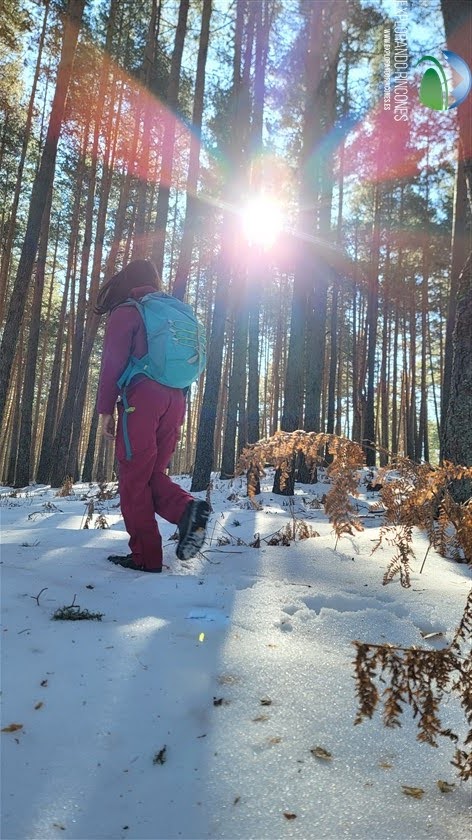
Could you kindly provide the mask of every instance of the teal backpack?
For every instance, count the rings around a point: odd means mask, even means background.
[[[138,300],[130,298],[124,304],[135,306],[142,316],[146,332],[148,349],[147,354],[140,359],[132,356],[118,382],[124,407],[123,430],[127,459],[131,459],[131,449],[127,427],[127,415],[135,409],[129,406],[126,396],[126,387],[137,374],[143,374],[153,380],[172,388],[185,389],[202,374],[206,363],[206,341],[204,328],[198,321],[189,305],[165,293],[153,292]]]

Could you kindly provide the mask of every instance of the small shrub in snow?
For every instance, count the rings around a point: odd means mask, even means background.
[[[94,620],[101,621],[104,613],[92,612],[86,609],[81,609],[80,605],[75,604],[75,600],[76,596],[74,594],[74,598],[72,604],[59,608],[53,613],[52,618],[54,620],[67,620],[71,621],[88,620]]]
[[[56,492],[56,496],[61,497],[66,497],[74,494],[73,485],[73,481],[71,476],[67,476],[64,480],[62,487]]]

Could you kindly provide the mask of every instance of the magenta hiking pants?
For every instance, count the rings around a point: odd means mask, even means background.
[[[119,462],[119,487],[122,515],[130,537],[129,545],[135,563],[150,569],[162,568],[162,541],[155,516],[157,514],[172,523],[177,524],[181,518],[187,505],[193,498],[165,474],[178,440],[185,413],[186,403],[184,393],[179,389],[173,389],[146,378],[127,388],[127,398],[130,407],[134,407],[134,411],[128,413],[128,431],[132,454],[131,459],[127,461],[123,436],[123,406],[119,404],[116,443],[116,455]]]

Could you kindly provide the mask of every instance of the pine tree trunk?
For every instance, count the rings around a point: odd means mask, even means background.
[[[464,162],[459,159],[456,172],[452,237],[451,250],[451,264],[450,285],[446,326],[446,336],[445,340],[441,398],[441,423],[440,446],[440,456],[442,460],[443,438],[443,431],[446,420],[449,401],[452,366],[453,348],[452,340],[456,317],[456,311],[459,276],[464,266],[467,254],[467,228],[468,206],[467,185],[465,175]]]
[[[452,344],[452,361],[449,391],[444,402],[445,419],[441,437],[442,457],[457,464],[472,465],[472,345],[470,337],[472,333],[472,257],[470,253],[459,278]],[[460,55],[471,68],[472,63],[472,10],[469,0],[441,0],[448,48]],[[463,166],[463,176],[467,184],[469,219],[472,205],[472,134],[470,130],[472,119],[472,98],[470,94],[458,108],[459,140],[459,156]],[[463,481],[456,484],[454,494],[457,501],[464,501],[472,496],[472,483]],[[460,239],[454,227],[453,265],[451,273],[451,294],[456,265],[460,265]],[[458,171],[458,192],[463,188],[459,185],[462,178]],[[456,204],[464,201],[463,193],[456,200]],[[444,386],[448,387],[444,376]]]
[[[429,275],[425,250],[426,246],[424,246],[423,261],[423,274],[421,296],[422,300],[421,309],[421,374],[419,423],[418,438],[418,460],[422,458],[429,463],[428,422],[428,415],[427,406],[428,400],[427,377],[427,358],[428,336],[428,289]]]
[[[19,486],[27,486],[32,477],[32,466],[31,462],[32,448],[32,424],[34,396],[41,316],[43,294],[52,199],[52,188],[51,186],[43,217],[36,268],[27,349],[24,370],[24,379],[22,393],[20,426],[18,444],[18,454],[15,479]]]
[[[300,209],[300,229],[309,236],[316,230],[316,219],[312,209],[318,198],[321,188],[319,170],[315,183],[308,173],[312,159],[312,151],[321,136],[321,104],[322,95],[320,89],[322,70],[322,31],[323,3],[311,6],[305,70],[305,82],[307,91],[305,100],[299,201]],[[296,266],[292,306],[292,315],[284,397],[284,409],[282,419],[282,429],[292,431],[299,426],[302,413],[303,399],[303,372],[302,363],[307,323],[305,315],[307,309],[306,304],[311,282],[314,289],[321,283],[321,275],[319,267],[313,283],[313,255],[310,243],[301,242],[299,246],[301,254]],[[308,387],[312,389],[316,384],[314,379],[310,376],[311,382]],[[316,415],[316,406],[312,407],[312,413]],[[316,318],[313,307],[309,312]],[[324,323],[322,344],[324,349]],[[316,341],[314,328],[312,338]],[[310,396],[307,392],[307,403]]]
[[[234,476],[236,451],[236,437],[237,433],[241,434],[241,408],[244,404],[245,396],[247,359],[248,318],[246,280],[245,276],[235,279],[235,294],[236,298],[234,310],[234,344],[232,368],[230,377],[225,429],[222,454],[221,478],[226,479]],[[238,411],[239,413],[239,426],[238,423]]]
[[[15,282],[10,301],[0,352],[2,359],[2,367],[0,371],[0,426],[3,420],[8,387],[19,329],[23,318],[27,291],[30,284],[40,233],[42,219],[49,191],[53,182],[58,142],[64,113],[66,97],[71,75],[76,46],[85,3],[85,0],[69,0],[65,21],[60,59],[57,74],[56,85],[45,144],[42,152],[40,165],[33,184],[25,237],[21,253]]]
[[[374,211],[372,235],[372,252],[368,295],[367,318],[368,339],[367,350],[367,382],[365,412],[363,442],[367,466],[372,467],[376,464],[375,437],[375,364],[377,333],[378,301],[378,280],[380,253],[380,188],[377,182],[374,189]]]
[[[343,372],[345,368],[344,349],[344,336],[345,322],[343,316],[339,321],[337,341],[338,345],[338,369],[336,395],[336,407],[335,434],[339,436],[343,434],[342,429],[342,404],[344,388],[343,385]],[[342,288],[339,303],[339,309],[340,313],[344,313],[344,296]],[[348,436],[349,433],[345,430],[344,435]],[[346,372],[346,384],[347,382],[347,370]],[[346,392],[346,403],[348,396]],[[346,422],[348,413],[346,411]]]
[[[445,32],[448,48],[456,53],[467,63],[468,67],[472,68],[472,8],[470,0],[441,0],[441,6],[444,22]],[[471,130],[472,120],[472,97],[470,93],[457,109],[457,115],[459,130],[459,158],[463,161],[465,179],[468,186],[469,205],[472,201],[472,134]]]
[[[381,431],[380,436],[381,450],[379,454],[379,462],[381,467],[385,467],[388,462],[389,436],[389,400],[388,373],[387,369],[389,344],[389,316],[390,294],[389,271],[390,273],[390,253],[388,249],[384,273],[383,296],[382,329],[382,341],[380,371],[379,393],[380,401],[380,423]]]
[[[18,450],[18,441],[20,422],[21,403],[22,371],[24,347],[24,329],[22,325],[20,332],[19,340],[13,368],[13,385],[11,389],[9,411],[7,415],[7,431],[10,425],[10,433],[8,445],[5,455],[5,467],[6,485],[13,486],[15,482],[15,473]]]
[[[92,419],[90,427],[87,446],[82,475],[82,481],[90,483],[93,479],[93,471],[96,447],[96,443],[99,421],[98,411],[94,410],[92,415]]]
[[[217,281],[210,339],[207,360],[206,376],[197,437],[195,462],[191,488],[193,492],[206,489],[209,483],[214,460],[214,443],[218,401],[220,392],[223,351],[228,290],[234,261],[233,216],[227,213],[223,222],[222,243],[218,269]],[[232,102],[233,106],[233,115],[231,139],[227,154],[231,163],[227,189],[228,204],[232,204],[235,200],[241,166],[243,125],[240,116],[242,87],[241,72],[241,56],[244,27],[245,2],[238,0],[236,7],[236,21],[234,45]]]
[[[316,227],[312,209],[317,197],[318,184],[313,185],[313,178],[308,175],[312,157],[312,152],[320,133],[319,87],[321,76],[322,52],[321,44],[322,38],[321,28],[323,9],[323,4],[314,4],[309,8],[308,39],[306,46],[305,76],[306,94],[304,106],[299,205],[299,229],[310,237]],[[299,427],[303,406],[303,369],[308,288],[312,277],[313,261],[311,245],[303,241],[298,244],[298,257],[295,268],[291,315],[290,336],[284,388],[284,404],[281,423],[281,428],[285,431],[293,431]],[[276,475],[276,479],[274,492],[280,492],[280,475]],[[293,480],[287,486],[288,491],[292,489]]]
[[[358,312],[358,292],[356,281],[353,288],[352,307],[352,409],[353,413],[352,430],[352,439],[357,442],[360,442],[362,437],[362,425],[361,418],[359,362],[358,352],[360,319]],[[358,229],[356,224],[355,235],[355,253],[354,260],[356,265],[358,258]]]
[[[338,287],[335,281],[332,288],[330,322],[330,352],[328,393],[327,418],[326,430],[328,434],[334,434],[335,414],[335,392],[337,364],[337,336],[338,314]]]
[[[218,277],[213,314],[212,327],[207,358],[206,378],[197,436],[195,460],[191,488],[191,492],[206,490],[210,481],[214,455],[214,439],[218,398],[221,381],[221,369],[225,328],[227,288],[227,274],[222,267]]]
[[[451,375],[450,394],[444,431],[443,458],[459,465],[472,466],[472,341],[472,252],[459,278],[456,318],[456,322],[453,337],[453,361]],[[464,502],[472,497],[472,481],[461,480],[454,483],[453,494],[456,501]]]
[[[155,117],[153,109],[144,100],[144,117],[141,112],[137,118],[139,122],[143,121],[142,142],[139,158],[140,176],[137,193],[132,259],[146,258],[147,254],[146,227],[147,211],[148,176],[151,146],[150,142],[151,132]],[[140,79],[144,89],[149,91],[151,82],[160,21],[162,0],[159,1],[159,10],[157,4],[157,0],[152,0],[151,11],[143,60],[140,72]]]
[[[431,333],[430,321],[428,316],[427,331],[428,339],[429,367],[430,371],[432,394],[433,394],[433,401],[435,413],[436,429],[438,440],[440,441],[441,436],[439,406],[438,402],[436,382],[435,377],[435,366],[433,363],[433,357]]]
[[[254,287],[249,290],[251,304],[249,310],[248,355],[248,384],[247,407],[247,443],[253,443],[260,439],[260,421],[259,406],[260,402],[259,391],[260,384],[259,369],[259,306],[258,289]]]
[[[200,168],[200,149],[204,99],[206,66],[213,0],[203,0],[199,46],[196,74],[192,119],[192,131],[190,137],[189,163],[186,192],[186,207],[184,227],[172,294],[183,301],[191,268],[191,261],[198,218],[198,204],[197,191]]]
[[[43,392],[44,378],[46,363],[46,359],[50,345],[52,302],[55,284],[55,277],[57,262],[57,255],[59,244],[59,224],[56,235],[48,298],[47,309],[45,319],[45,327],[40,354],[41,361],[38,379],[36,402],[32,428],[33,435],[32,442],[32,471],[33,479],[35,479],[39,456],[40,444],[42,439],[44,418]]]
[[[50,0],[45,0],[44,7],[44,14],[32,87],[28,107],[25,126],[22,132],[22,145],[18,167],[16,182],[12,203],[10,210],[10,215],[5,243],[2,247],[2,259],[0,273],[0,320],[3,319],[7,288],[8,277],[17,218],[17,212],[22,186],[23,173],[30,136],[33,117],[34,104],[41,65],[44,43],[46,32]]]
[[[274,435],[278,428],[279,418],[280,396],[280,387],[282,376],[282,331],[283,327],[282,320],[282,308],[283,304],[282,295],[284,288],[281,283],[280,307],[277,319],[276,333],[272,367],[273,373],[273,409],[271,418],[270,435]]]
[[[64,336],[66,332],[67,304],[70,282],[73,269],[73,259],[76,246],[75,237],[69,245],[68,263],[66,273],[65,283],[61,305],[53,362],[51,371],[49,391],[46,409],[40,455],[37,472],[37,478],[38,482],[47,484],[50,480],[54,456],[54,439],[56,435],[56,423],[60,402],[59,387],[61,379],[61,367],[64,378],[68,367],[64,362]],[[77,190],[75,204],[72,216],[72,229],[77,231],[77,223],[80,204],[80,191]]]
[[[122,91],[120,94],[116,114],[115,132],[112,132],[114,83],[111,90],[108,120],[105,129],[106,147],[105,149],[96,226],[85,331],[78,375],[79,389],[76,396],[71,439],[67,459],[66,472],[75,473],[74,466],[79,438],[82,432],[82,419],[90,359],[96,337],[100,319],[93,311],[99,287],[99,281],[102,262],[106,218],[114,164],[122,101]],[[118,212],[115,221],[115,235],[105,269],[105,280],[109,278],[115,269],[115,264],[112,259],[112,254],[116,257],[117,250],[114,246],[120,239],[124,222],[124,194],[128,195],[129,179],[125,179],[121,190],[119,204],[123,212]],[[107,43],[112,39],[114,20],[110,13],[107,35]],[[94,410],[92,412],[92,427],[89,431],[89,439],[93,437]],[[94,466],[87,463],[84,467],[91,475]],[[102,77],[103,82],[100,86],[104,94],[105,82],[105,73]]]
[[[166,100],[167,114],[162,147],[159,189],[157,204],[156,226],[152,257],[160,277],[163,276],[166,231],[169,208],[169,201],[174,159],[174,150],[180,77],[183,50],[186,35],[189,6],[189,0],[180,0],[179,11]]]
[[[397,383],[398,371],[398,349],[399,327],[399,309],[397,301],[395,307],[394,326],[393,349],[392,391],[391,404],[391,451],[394,456],[398,454],[398,387]]]
[[[247,439],[244,443],[258,441],[260,432],[259,399],[260,382],[259,371],[259,327],[260,305],[260,285],[266,273],[266,264],[262,254],[255,251],[254,260],[250,260],[248,294],[249,314],[248,337],[248,381],[247,404]],[[265,81],[270,25],[270,13],[269,4],[266,0],[256,6],[256,27],[254,91],[251,138],[251,152],[254,160],[260,155],[263,143],[263,126],[265,91]],[[259,477],[254,474],[251,479],[253,489],[257,495],[260,491]],[[252,186],[256,191],[259,187],[257,173],[252,179]],[[241,438],[238,445],[241,453]]]
[[[307,312],[314,317],[313,306],[307,305],[315,287],[317,278],[313,279],[314,256],[308,239],[316,229],[316,219],[313,212],[320,191],[319,174],[315,182],[310,171],[313,151],[321,134],[320,83],[322,72],[322,46],[323,32],[322,23],[324,4],[318,3],[309,7],[304,81],[306,86],[303,120],[303,129],[300,168],[299,213],[298,227],[308,238],[298,243],[294,276],[287,364],[285,373],[284,396],[281,427],[284,431],[292,432],[299,427],[303,408],[304,365],[307,331]],[[306,395],[306,413],[316,415],[316,381],[314,372],[307,370],[306,375],[307,384]],[[276,470],[272,492],[287,495],[293,495],[296,475],[291,471],[286,484],[282,484],[280,470]],[[308,418],[310,425],[315,423]],[[310,352],[309,359],[314,360]]]
[[[408,434],[408,457],[419,462],[418,447],[417,420],[417,408],[416,404],[417,390],[417,385],[416,366],[417,362],[416,351],[417,346],[416,323],[416,301],[414,292],[412,289],[410,303],[410,353],[409,366],[410,386],[409,409]]]
[[[85,330],[86,302],[88,279],[88,268],[91,245],[93,210],[93,202],[95,191],[95,178],[92,171],[88,186],[85,219],[85,230],[81,253],[79,282],[70,367],[65,399],[62,408],[54,445],[55,456],[51,476],[51,482],[54,487],[61,486],[66,476],[71,475],[75,481],[78,477],[74,472],[71,461],[75,460],[76,452],[72,452],[71,442],[73,429],[74,416],[77,424],[81,425],[83,404],[76,407],[76,400],[79,393],[84,394],[83,385],[79,378],[80,366]],[[88,126],[85,127],[85,138],[88,133]],[[86,179],[88,173],[83,173]]]
[[[222,459],[223,434],[224,420],[227,414],[228,395],[230,374],[232,362],[233,342],[232,328],[228,325],[228,329],[226,335],[226,345],[223,351],[223,355],[221,384],[217,408],[217,416],[215,428],[214,451],[214,460],[215,464],[220,464]]]

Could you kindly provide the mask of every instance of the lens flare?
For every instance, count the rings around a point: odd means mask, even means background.
[[[249,200],[241,213],[243,231],[246,238],[250,243],[266,248],[270,248],[274,243],[282,227],[282,212],[276,200],[267,195],[260,195]]]

